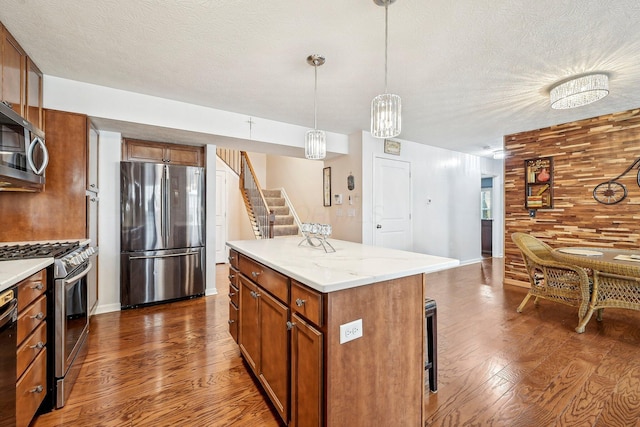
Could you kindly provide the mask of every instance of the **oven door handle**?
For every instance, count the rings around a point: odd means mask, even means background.
[[[16,313],[17,303],[17,299],[13,298],[15,299],[11,300],[10,304],[7,310],[1,315],[0,316],[0,331],[4,328],[6,324],[13,321]]]
[[[181,253],[164,255],[160,255],[140,256],[133,256],[129,258],[130,260],[145,259],[154,259],[163,258],[176,257],[185,256],[196,255],[199,253],[197,252],[185,252]]]
[[[89,262],[86,269],[85,268],[82,272],[75,276],[71,278],[67,279],[65,279],[65,286],[74,282],[86,276],[91,269],[92,268],[92,264],[93,263]]]

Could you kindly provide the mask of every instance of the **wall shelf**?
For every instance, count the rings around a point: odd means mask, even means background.
[[[542,157],[538,158],[525,160],[525,208],[530,210],[541,209],[549,209],[553,208],[553,157]]]

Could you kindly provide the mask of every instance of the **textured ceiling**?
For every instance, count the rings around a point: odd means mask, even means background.
[[[318,70],[318,128],[346,134],[369,128],[370,99],[384,91],[384,10],[371,0],[76,0],[0,0],[0,18],[45,74],[163,97],[308,127],[313,127],[313,68],[306,63],[307,55],[318,52],[328,59]],[[503,135],[633,108],[640,106],[640,2],[636,0],[399,0],[389,7],[389,91],[403,97],[403,132],[398,138],[475,154],[487,154],[485,147],[499,148]],[[610,96],[591,105],[566,111],[551,110],[548,101],[548,86],[568,76],[592,71],[606,72],[610,77]]]

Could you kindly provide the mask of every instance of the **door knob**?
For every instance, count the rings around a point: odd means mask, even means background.
[[[377,229],[381,229],[383,227],[379,224],[377,224],[376,227]]]

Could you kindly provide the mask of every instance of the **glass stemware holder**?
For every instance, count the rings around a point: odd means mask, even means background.
[[[326,240],[332,234],[332,228],[330,224],[308,223],[301,223],[301,231],[304,237],[304,238],[297,246],[306,245],[316,248],[322,247],[326,253],[336,252],[334,247]]]

